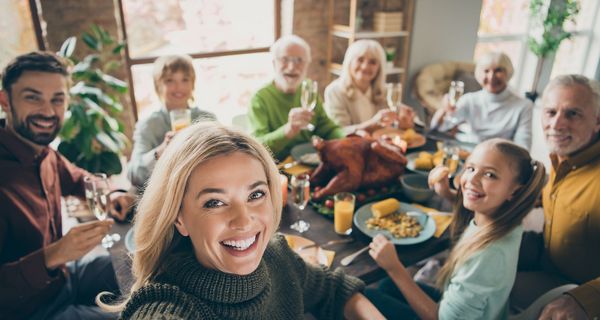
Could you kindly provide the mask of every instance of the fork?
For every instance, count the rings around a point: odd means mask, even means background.
[[[366,251],[370,248],[367,244],[367,246],[347,256],[340,261],[340,264],[343,266],[347,266],[352,263],[354,259]]]
[[[349,243],[354,241],[354,239],[353,238],[350,238],[346,239],[341,239],[331,240],[320,246],[323,247],[336,244]],[[298,248],[295,250],[299,251],[310,248],[314,247],[319,246],[317,243],[313,243],[308,245],[306,245]]]

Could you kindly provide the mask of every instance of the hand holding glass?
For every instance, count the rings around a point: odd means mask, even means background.
[[[292,176],[290,184],[291,188],[291,197],[294,205],[300,209],[300,218],[302,212],[307,205],[310,198],[310,176],[305,173],[293,176]],[[299,218],[299,220],[293,223],[290,228],[300,233],[307,231],[310,227],[309,223]]]
[[[185,128],[192,124],[191,112],[190,109],[176,109],[169,112],[171,124],[171,130],[176,132]]]
[[[85,177],[84,180],[85,194],[88,205],[91,211],[96,217],[99,220],[103,221],[107,218],[111,208],[110,193],[110,189],[107,176],[103,173],[97,173]],[[105,248],[111,248],[115,242],[120,241],[120,236],[116,234],[114,235],[106,235],[102,240],[102,246]]]
[[[301,85],[301,102],[302,108],[312,112],[316,106],[318,94],[318,85],[317,81],[312,80],[308,79],[304,79]],[[309,123],[306,128],[310,131],[314,131],[315,127],[313,124]]]

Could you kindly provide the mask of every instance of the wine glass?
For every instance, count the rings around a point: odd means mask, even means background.
[[[310,227],[310,223],[301,219],[301,214],[304,209],[307,205],[310,198],[310,179],[309,174],[303,173],[298,175],[292,176],[290,184],[291,186],[291,197],[294,205],[300,209],[299,219],[290,226],[290,228],[300,233],[306,232]]]
[[[444,157],[442,163],[445,166],[449,169],[448,177],[451,178],[456,174],[460,160],[459,151],[460,153],[460,148],[450,141],[445,142],[443,147]]]
[[[400,107],[402,104],[401,99],[402,101],[402,87],[401,83],[386,83],[386,95],[388,107],[397,115],[399,114]],[[391,125],[394,127],[398,127],[398,122],[396,121]]]
[[[317,81],[309,79],[304,79],[301,85],[301,104],[303,108],[309,111],[313,111],[316,106],[318,94],[318,85]],[[307,130],[311,131],[315,131],[315,126],[311,123],[309,123],[306,128]]]
[[[88,205],[91,211],[96,217],[99,220],[103,221],[107,218],[111,207],[110,194],[110,189],[107,176],[103,173],[97,173],[84,177],[85,195]],[[114,243],[120,240],[120,236],[116,234],[112,236],[107,234],[102,240],[102,246],[107,249],[112,247]]]
[[[454,111],[455,113],[456,111],[456,107],[457,103],[460,98],[464,93],[464,82],[462,81],[452,81],[449,90],[448,95],[449,103]],[[453,116],[448,116],[447,119],[453,126],[455,126],[459,124],[459,119]]]

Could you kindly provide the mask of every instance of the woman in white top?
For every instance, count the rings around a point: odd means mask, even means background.
[[[346,52],[340,77],[325,88],[325,97],[324,106],[328,116],[349,133],[359,130],[372,130],[381,125],[386,125],[400,120],[400,127],[412,127],[413,111],[408,107],[400,107],[400,116],[387,108],[385,85],[386,74],[383,65],[386,61],[384,50],[378,42],[373,40],[360,40],[353,43]]]
[[[482,87],[480,91],[465,94],[458,101],[455,106],[450,105],[446,96],[446,107],[438,110],[432,118],[431,127],[440,131],[446,131],[451,130],[459,124],[464,122],[470,126],[470,133],[463,137],[457,137],[457,139],[477,143],[496,137],[511,140],[529,150],[531,146],[532,128],[532,112],[533,106],[530,101],[515,94],[508,88],[508,83],[513,73],[513,66],[508,56],[500,52],[491,52],[478,59],[475,71],[475,77]]]

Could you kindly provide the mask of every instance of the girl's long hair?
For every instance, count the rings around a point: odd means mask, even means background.
[[[96,299],[97,304],[108,311],[117,312],[123,309],[132,293],[149,283],[158,275],[162,273],[163,264],[168,256],[175,251],[186,250],[193,250],[189,239],[180,235],[175,226],[175,222],[178,217],[191,172],[198,166],[212,159],[236,152],[243,152],[255,158],[261,162],[266,175],[273,208],[274,225],[278,226],[281,219],[282,199],[279,174],[270,152],[252,137],[236,129],[226,127],[214,122],[200,122],[178,132],[156,164],[139,204],[135,219],[135,231],[134,235],[135,251],[133,255],[132,271],[134,282],[129,295],[118,304],[106,304],[101,301],[105,293],[100,293]]]
[[[545,183],[545,170],[542,163],[531,158],[527,150],[507,140],[499,139],[494,139],[483,143],[490,143],[501,154],[505,156],[507,161],[516,169],[516,182],[520,186],[514,194],[511,200],[504,202],[491,217],[492,222],[484,226],[469,238],[459,239],[474,216],[473,212],[464,207],[462,191],[459,186],[457,201],[454,208],[453,220],[451,226],[451,240],[456,244],[438,275],[437,286],[443,290],[455,270],[466,261],[475,253],[485,248],[495,241],[505,236],[521,223],[524,217],[530,212],[539,196]]]

